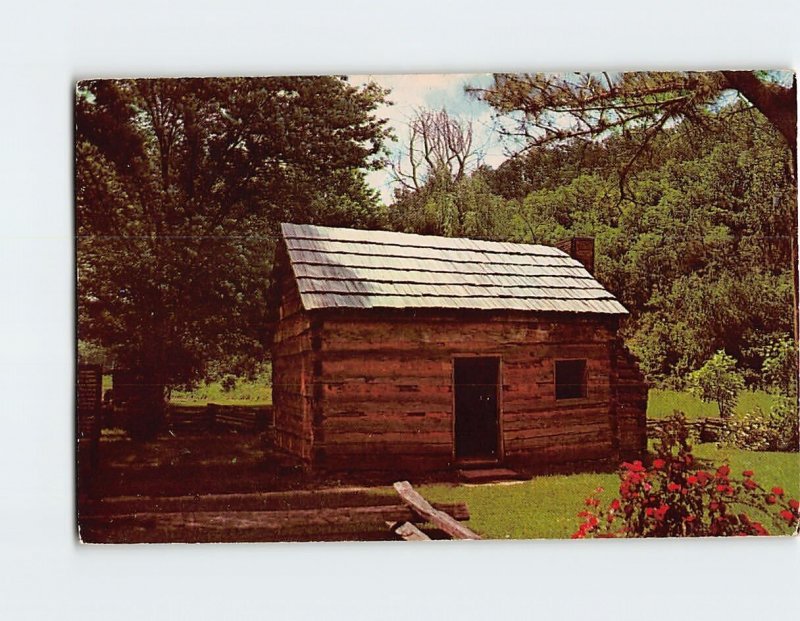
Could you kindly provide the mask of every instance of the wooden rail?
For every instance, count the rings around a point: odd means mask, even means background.
[[[392,495],[372,494],[366,489],[352,490],[305,490],[243,494],[225,494],[190,497],[124,497],[108,498],[83,503],[78,511],[82,541],[98,543],[279,541],[349,540],[399,538],[409,541],[430,538],[415,525],[429,521],[453,537],[450,523],[470,519],[465,503],[434,504],[414,502],[415,506],[424,507],[422,511]]]
[[[422,496],[418,493],[408,481],[394,482],[394,487],[404,502],[417,514],[455,539],[470,540],[480,540],[480,536],[461,524],[449,514],[434,507]]]
[[[209,403],[205,405],[189,406],[169,404],[168,409],[168,418],[170,429],[176,432],[193,433],[202,433],[212,431],[233,430],[245,432],[253,432],[268,428],[272,423],[272,405],[224,405]]]
[[[702,442],[713,442],[718,441],[725,427],[725,421],[720,418],[714,418],[708,417],[695,420],[687,421],[687,426],[691,434]],[[659,434],[663,424],[667,421],[654,419],[647,419],[647,433],[648,437],[653,438]]]

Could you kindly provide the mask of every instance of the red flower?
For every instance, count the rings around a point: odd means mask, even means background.
[[[719,503],[715,501],[713,501],[709,503],[709,507],[712,511],[717,509],[719,507]]]
[[[755,522],[751,524],[759,536],[768,536],[769,532],[765,529],[761,523]]]
[[[754,474],[755,473],[751,470],[746,470],[741,474],[746,477],[752,477]]]
[[[692,523],[691,522],[695,521],[696,517],[695,515],[690,515],[692,514],[688,515],[683,519],[688,523]]]
[[[784,490],[780,487],[773,487],[771,491],[778,496],[783,496],[784,494]]]
[[[724,464],[717,469],[717,476],[722,478],[727,477],[730,473],[730,469],[728,465]]]
[[[687,477],[687,483],[690,485],[695,485],[698,481],[698,477],[693,475],[691,475]]]
[[[646,516],[651,517],[655,514],[655,509],[651,507],[647,507],[645,510],[645,512]]]
[[[611,509],[616,511],[620,508],[620,504],[619,500],[615,498],[611,501],[610,506]]]
[[[669,505],[663,504],[655,511],[655,516],[658,521],[659,519],[659,521],[664,519],[665,515],[669,508]]]
[[[656,469],[662,469],[666,464],[665,460],[658,458],[660,459],[655,459],[653,462],[653,467]]]
[[[757,486],[755,482],[751,479],[746,479],[743,484],[746,489],[751,490],[756,489]]]
[[[777,500],[775,495],[771,494],[768,494],[766,498],[766,503],[771,505],[775,504]]]
[[[673,492],[681,490],[681,486],[679,484],[672,482],[671,482],[667,485],[667,489],[672,492]]]
[[[726,490],[727,488],[727,486],[723,484],[719,484],[715,487],[717,491],[722,492]]]
[[[791,511],[783,509],[779,514],[782,517],[791,523],[795,520],[795,516],[794,515]]]
[[[793,510],[797,511],[800,507],[800,502],[797,501],[799,500],[794,499],[790,499],[789,501],[789,505]]]
[[[696,473],[696,476],[699,483],[704,485],[706,483],[712,478],[711,474],[705,471],[701,470]]]
[[[586,498],[585,503],[588,506],[598,506],[599,502],[597,498],[590,497]]]
[[[632,472],[644,472],[645,470],[640,460],[637,460],[632,463],[627,462],[623,462],[622,467]]]

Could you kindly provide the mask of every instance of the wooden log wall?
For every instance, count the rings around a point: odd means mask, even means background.
[[[275,440],[277,447],[310,462],[313,440],[313,434],[311,417],[312,387],[310,381],[312,373],[312,332],[310,318],[302,306],[296,283],[285,268],[279,275],[279,285],[281,289],[280,317],[273,340],[272,365],[273,382],[272,391],[274,410]]]
[[[314,370],[314,462],[332,469],[370,469],[421,470],[452,467],[454,452],[452,358],[459,355],[501,356],[501,452],[506,463],[528,465],[615,458],[619,444],[613,413],[612,363],[616,340],[613,320],[558,315],[549,318],[512,315],[472,318],[414,318],[373,314],[368,316],[353,314],[323,317],[317,328]],[[567,400],[555,400],[555,359],[587,359],[587,397]]]
[[[635,358],[622,342],[618,340],[614,347],[616,354],[616,366],[615,415],[618,427],[619,449],[620,458],[628,460],[642,457],[647,447],[647,423],[646,414],[648,394],[648,387],[645,379],[639,368]]]

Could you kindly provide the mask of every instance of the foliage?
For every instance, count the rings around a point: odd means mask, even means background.
[[[760,352],[763,356],[762,373],[764,384],[786,395],[797,395],[797,383],[798,369],[797,348],[793,339],[784,336],[767,344]]]
[[[403,191],[388,209],[389,227],[400,231],[548,244],[576,235],[595,237],[597,279],[621,300],[631,314],[622,327],[623,335],[650,380],[661,383],[680,381],[722,348],[737,359],[748,382],[761,387],[764,339],[792,339],[792,240],[796,235],[796,189],[792,154],[782,137],[762,115],[740,102],[726,100],[705,113],[703,126],[677,120],[649,139],[652,149],[639,154],[643,130],[634,126],[624,132],[604,134],[593,141],[565,140],[531,149],[507,160],[495,171],[484,166],[456,182],[449,174],[434,175],[416,192]]]
[[[480,169],[470,176],[454,180],[446,170],[437,170],[419,192],[401,192],[396,203],[388,209],[389,227],[396,231],[449,236],[459,236],[495,240],[509,239],[514,236],[515,224],[515,204],[492,193],[487,177],[489,173]]]
[[[714,354],[702,367],[689,375],[689,384],[693,393],[703,401],[717,403],[721,418],[731,418],[739,393],[744,387],[744,381],[742,375],[736,370],[736,360],[721,350]]]
[[[212,403],[224,405],[255,405],[269,404],[273,401],[270,388],[271,378],[271,368],[267,364],[260,372],[251,377],[240,377],[226,376],[218,381],[205,381],[194,387],[182,387],[172,391],[170,398],[171,404],[186,405],[194,405]],[[226,382],[225,377],[231,378]]]
[[[109,354],[107,349],[95,343],[85,341],[79,339],[77,345],[78,362],[81,364],[96,364],[105,367],[109,367]]]
[[[784,73],[736,71],[692,72],[649,71],[645,72],[555,74],[551,73],[519,74],[495,74],[493,85],[486,89],[467,89],[489,103],[497,112],[499,117],[512,121],[506,133],[533,145],[556,143],[569,138],[595,139],[643,127],[641,151],[652,137],[671,122],[685,120],[701,126],[712,122],[709,115],[725,91],[734,90],[767,117],[793,149],[796,145],[796,79]]]
[[[778,451],[797,452],[800,448],[800,437],[797,404],[794,398],[783,397],[767,412],[757,407],[738,419],[734,418],[727,420],[720,439],[721,444],[754,451]]]
[[[731,270],[716,274],[693,273],[676,277],[666,292],[662,289],[652,295],[638,322],[638,329],[631,339],[631,347],[639,356],[644,372],[652,378],[682,377],[698,367],[716,351],[724,349],[746,365],[751,380],[757,385],[764,385],[760,380],[763,355],[758,353],[764,327],[775,329],[786,339],[791,329],[789,323],[792,298],[790,273],[776,275],[763,272],[756,266],[749,270]]]
[[[270,262],[280,221],[290,220],[333,225],[381,226],[383,215],[374,192],[366,184],[364,171],[382,165],[382,144],[388,134],[374,112],[387,93],[373,84],[357,88],[338,77],[276,77],[268,78],[105,80],[79,83],[76,95],[76,199],[79,339],[109,347],[120,366],[144,370],[149,384],[167,389],[221,373],[246,374],[263,360],[269,339],[265,324]]]
[[[612,500],[605,508],[594,494],[586,499],[586,508],[578,514],[584,520],[572,537],[679,537],[755,535],[770,534],[762,521],[770,520],[772,528],[781,531],[787,524],[794,529],[800,520],[800,506],[795,498],[788,499],[782,487],[765,488],[757,482],[753,470],[744,470],[740,477],[733,474],[728,463],[711,469],[699,467],[688,443],[688,428],[682,415],[678,414],[665,425],[656,447],[656,456],[649,468],[638,461],[623,463],[620,475],[619,497]]]
[[[746,73],[650,73],[597,75],[565,85],[563,76],[500,76],[483,96],[501,116],[526,122],[529,134],[533,123],[556,121],[551,103],[582,104],[596,97],[597,109],[584,116],[591,140],[557,133],[542,147],[533,134],[515,145],[524,149],[495,170],[478,166],[469,126],[439,113],[427,116],[428,130],[438,128],[439,156],[386,208],[366,185],[365,170],[385,165],[382,148],[389,135],[376,111],[388,94],[373,84],[358,89],[335,77],[289,77],[256,79],[116,80],[81,82],[76,93],[76,201],[78,293],[78,335],[81,341],[108,348],[107,356],[123,366],[148,367],[153,383],[176,386],[233,375],[248,376],[266,355],[270,309],[266,284],[280,220],[534,243],[552,243],[577,234],[596,238],[596,276],[631,312],[621,331],[650,380],[676,385],[722,348],[737,360],[749,386],[768,386],[791,395],[794,390],[789,344],[792,338],[792,239],[797,238],[795,159],[779,126],[753,100],[731,97],[728,87],[757,94]],[[794,88],[775,75],[751,75],[777,100]],[[613,114],[614,105],[647,113],[631,122]],[[669,120],[657,126],[671,105]]]

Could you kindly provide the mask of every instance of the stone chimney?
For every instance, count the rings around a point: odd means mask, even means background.
[[[556,247],[565,252],[578,261],[583,264],[586,269],[590,274],[594,275],[594,238],[590,237],[571,237],[556,243]]]

